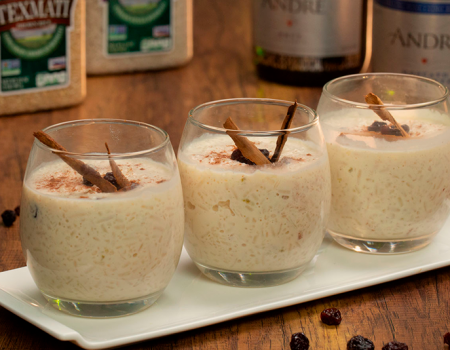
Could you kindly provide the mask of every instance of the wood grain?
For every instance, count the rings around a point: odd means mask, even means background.
[[[20,200],[22,181],[33,139],[32,132],[62,121],[86,118],[116,118],[137,120],[157,125],[169,132],[175,150],[177,149],[188,111],[198,104],[212,100],[236,97],[267,97],[300,102],[316,108],[320,95],[321,88],[296,88],[261,81],[256,77],[251,55],[251,17],[249,0],[195,0],[195,57],[189,65],[173,70],[88,78],[88,98],[81,106],[55,111],[9,117],[0,117],[0,211],[17,206]],[[288,349],[291,333],[302,331],[310,338],[311,349],[332,350],[345,350],[347,340],[354,335],[361,334],[373,340],[378,350],[385,343],[394,339],[405,342],[414,350],[444,350],[442,337],[450,328],[450,267],[437,270],[392,282],[311,302],[256,315],[200,329],[132,345],[124,348],[131,350],[150,349],[223,350]],[[0,306],[0,349],[79,349],[75,345],[58,341]],[[9,229],[0,224],[0,272],[25,265],[21,250],[18,222]],[[319,314],[325,308],[334,306],[340,309],[343,315],[343,323],[337,327],[320,324]]]

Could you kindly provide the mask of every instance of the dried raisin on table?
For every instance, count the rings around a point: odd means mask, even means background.
[[[395,341],[391,342],[390,342],[383,346],[382,350],[408,350],[408,346],[404,343],[399,342]]]
[[[450,332],[447,332],[444,336],[444,344],[446,344],[450,346]]]
[[[16,215],[16,216],[20,216],[20,205],[18,206],[14,209],[14,211]]]
[[[347,350],[373,350],[375,349],[374,345],[372,341],[360,335],[357,335],[350,339],[348,343],[347,344]]]
[[[290,345],[291,350],[308,350],[309,348],[309,340],[305,335],[304,333],[298,332],[300,333],[295,333],[291,336],[291,340]]]
[[[3,222],[6,227],[8,227],[12,226],[16,219],[16,215],[14,211],[12,210],[5,210],[1,215]]]
[[[328,325],[338,325],[342,322],[342,317],[340,311],[336,308],[328,308],[322,311],[320,316],[322,322]]]

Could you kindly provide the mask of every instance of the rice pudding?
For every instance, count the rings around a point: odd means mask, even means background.
[[[376,241],[406,240],[433,235],[438,232],[449,215],[450,195],[450,127],[448,115],[427,109],[396,110],[391,113],[399,123],[409,125],[411,138],[389,136],[366,136],[365,131],[375,120],[379,120],[373,111],[365,109],[344,109],[337,112],[330,112],[321,116],[330,159],[332,186],[332,201],[329,231],[334,234]]]
[[[21,208],[21,234],[22,244],[28,267],[39,289],[47,296],[76,301],[103,302],[130,300],[162,292],[169,282],[177,265],[182,248],[184,219],[181,184],[178,173],[170,170],[163,165],[147,158],[137,158],[125,160],[117,160],[117,164],[127,178],[138,186],[131,191],[119,193],[101,193],[97,187],[83,184],[81,176],[60,160],[43,164],[27,177],[23,188]],[[111,171],[107,160],[95,160],[87,163],[103,174]]]
[[[226,135],[205,134],[186,145],[179,153],[179,167],[182,181],[185,204],[185,246],[191,258],[198,264],[221,270],[247,272],[258,272],[279,271],[304,267],[315,255],[323,239],[330,203],[330,174],[327,154],[311,142],[289,137],[285,146],[279,162],[263,166],[250,165],[231,160],[230,155],[236,148],[231,138]],[[272,139],[260,137],[251,139],[259,149],[267,149],[273,154],[276,142]]]

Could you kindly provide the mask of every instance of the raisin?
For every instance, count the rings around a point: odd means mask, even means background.
[[[386,135],[390,135],[401,136],[401,133],[399,129],[398,129],[394,126],[393,125],[389,126],[386,125],[381,127],[381,134]]]
[[[238,149],[237,149],[233,151],[230,158],[233,160],[237,161],[241,163],[252,165],[254,165],[255,164],[243,156],[241,151]]]
[[[381,127],[381,134],[388,135],[402,136],[401,131],[393,125],[388,126],[386,125]],[[402,124],[402,128],[408,133],[410,129],[408,125],[404,124],[403,126]]]
[[[83,176],[83,180],[82,183],[87,186],[92,187],[93,185],[91,182],[84,177]]]
[[[269,156],[270,152],[266,149],[259,149],[264,156],[269,159]]]
[[[231,155],[231,159],[239,162],[242,163],[250,165],[254,165],[256,164],[243,156],[242,152],[238,149],[237,149],[233,151]],[[269,151],[266,149],[259,149],[264,156],[268,159],[269,159]]]
[[[366,338],[360,335],[357,335],[350,339],[348,343],[347,344],[347,350],[374,350],[375,348],[373,342]]]
[[[328,325],[338,325],[342,322],[342,317],[340,311],[336,308],[329,308],[324,310],[323,310],[320,315],[321,319],[322,322]]]
[[[116,187],[119,188],[119,186],[112,172],[107,172],[103,178],[108,181]]]
[[[392,133],[392,132],[389,126],[387,125],[383,125],[385,126],[382,126],[380,130],[381,132],[381,134],[387,135],[391,135]]]
[[[375,121],[371,124],[373,125],[368,126],[368,130],[370,131],[379,132],[381,131],[381,127],[385,125],[387,125],[387,123],[383,122]]]
[[[383,346],[382,350],[408,350],[408,346],[404,343],[399,342],[395,341],[391,342],[390,342]]]
[[[450,346],[450,332],[447,332],[444,336],[444,344],[446,344]]]
[[[6,227],[11,227],[16,219],[16,215],[14,211],[12,210],[5,210],[1,215],[3,222]]]
[[[308,350],[309,348],[309,339],[302,333],[295,333],[291,336],[291,340],[290,345],[291,350]]]
[[[16,216],[20,216],[20,206],[17,206],[14,210],[14,211],[16,215]]]

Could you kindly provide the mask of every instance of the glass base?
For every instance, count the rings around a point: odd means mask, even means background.
[[[92,302],[67,300],[53,297],[41,291],[41,292],[53,307],[63,312],[76,316],[92,318],[111,318],[131,315],[146,309],[152,305],[159,297],[162,293],[162,291],[141,298],[112,302]]]
[[[211,267],[195,262],[196,265],[203,274],[214,281],[223,284],[231,286],[253,288],[274,286],[286,283],[298,277],[306,268],[308,264],[302,266],[294,269],[273,271],[269,272],[242,272],[232,271]]]
[[[431,242],[435,234],[408,239],[386,240],[372,240],[361,238],[357,238],[340,234],[330,230],[328,231],[335,241],[344,247],[358,252],[372,254],[399,254],[413,252],[423,248]]]

